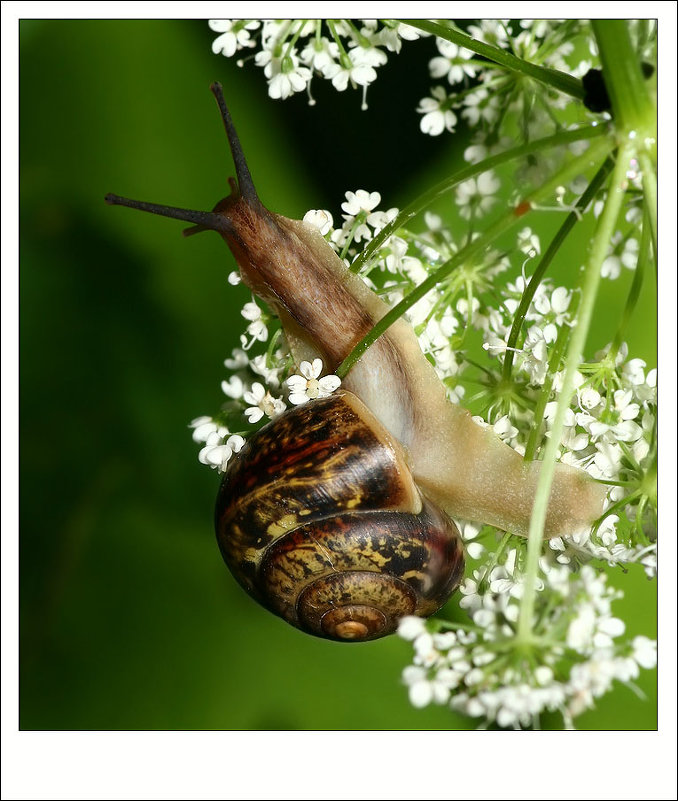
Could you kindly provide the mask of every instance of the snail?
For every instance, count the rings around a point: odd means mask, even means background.
[[[443,605],[462,580],[464,560],[461,539],[453,518],[469,519],[526,536],[540,467],[538,462],[526,462],[490,429],[476,423],[468,411],[448,400],[444,386],[422,352],[411,326],[402,318],[389,328],[348,372],[339,393],[288,410],[254,434],[227,469],[219,489],[215,516],[218,542],[224,559],[238,581],[253,597],[293,625],[318,636],[344,641],[371,640],[392,632],[403,615],[429,616]],[[315,227],[269,212],[259,199],[219,83],[211,86],[220,108],[238,179],[229,178],[231,193],[207,213],[107,195],[105,201],[193,223],[185,235],[211,230],[220,233],[236,258],[243,281],[278,314],[295,362],[320,358],[332,372],[389,308],[347,267]],[[565,535],[587,527],[602,513],[605,490],[580,469],[557,463],[545,523],[545,536]]]

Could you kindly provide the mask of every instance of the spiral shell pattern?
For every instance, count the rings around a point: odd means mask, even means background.
[[[456,526],[442,511],[421,496],[409,472],[403,450],[354,394],[341,393],[291,409],[253,435],[224,476],[216,503],[216,531],[222,555],[238,581],[258,601],[295,626],[317,636],[343,641],[371,640],[392,632],[404,614],[430,615],[446,601],[462,579],[464,562],[462,545]]]

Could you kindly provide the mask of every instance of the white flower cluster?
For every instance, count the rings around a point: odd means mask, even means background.
[[[604,513],[590,530],[544,542],[539,564],[533,620],[528,637],[520,601],[533,598],[526,572],[526,541],[466,522],[460,522],[472,573],[461,585],[459,606],[469,615],[465,624],[404,618],[398,631],[414,645],[414,660],[402,673],[412,705],[445,704],[488,725],[519,728],[537,725],[543,712],[559,711],[567,727],[617,680],[631,685],[641,669],[656,665],[656,644],[645,636],[626,637],[624,624],[611,610],[619,595],[593,566],[641,564],[649,578],[656,577],[656,464],[657,418],[656,373],[642,359],[630,358],[619,329],[610,346],[579,367],[558,447],[558,460],[583,469],[609,488]],[[455,186],[454,203],[459,220],[468,222],[466,234],[454,236],[440,217],[426,212],[423,232],[394,226],[400,220],[397,208],[380,209],[380,193],[361,189],[347,193],[338,216],[322,209],[310,211],[303,220],[318,229],[341,259],[391,306],[401,302],[425,280],[435,275],[436,287],[406,311],[422,348],[455,403],[463,400],[477,414],[475,419],[528,459],[538,459],[554,428],[557,400],[562,393],[568,339],[577,321],[580,293],[542,278],[534,293],[528,276],[543,250],[539,237],[527,226],[502,253],[487,248],[462,262],[461,255],[483,232],[482,217],[498,210],[498,191],[507,174],[487,170]],[[460,121],[473,130],[463,158],[472,165],[522,143],[591,123],[591,112],[545,83],[511,70],[443,38],[432,37],[429,70],[434,86],[417,108],[422,132],[432,135],[455,131]],[[214,53],[240,57],[249,52],[267,78],[269,95],[279,100],[309,90],[314,76],[330,81],[338,91],[360,87],[364,93],[390,55],[399,52],[403,41],[424,36],[413,27],[386,20],[214,20]],[[239,347],[225,363],[230,375],[221,385],[226,401],[219,414],[192,422],[194,440],[203,444],[199,460],[221,471],[243,446],[243,421],[255,426],[282,413],[288,404],[304,403],[337,390],[339,378],[324,375],[320,359],[294,366],[278,322],[253,299],[241,311],[246,323]],[[576,20],[483,20],[465,27],[470,36],[536,65],[581,77],[600,62],[587,22]],[[600,273],[610,280],[638,266],[644,201],[639,164],[629,163],[624,226],[614,235]],[[585,151],[587,140],[532,153],[516,164],[514,204],[527,195],[524,190],[554,179],[565,157]],[[580,175],[555,189],[555,209],[572,211],[566,200],[580,197],[588,182]],[[648,28],[638,41],[638,50],[652,60],[657,36]],[[602,207],[604,188],[589,206],[597,217]],[[371,242],[369,262],[358,254]],[[445,264],[444,278],[435,272]]]
[[[560,364],[550,365],[552,350],[562,328],[571,325],[572,292],[542,280],[525,315],[524,336],[510,347],[510,329],[529,280],[522,275],[504,283],[502,305],[495,303],[500,277],[510,266],[509,256],[487,251],[483,257],[464,265],[439,284],[438,293],[429,293],[409,309],[408,316],[423,350],[430,358],[454,403],[463,400],[473,367],[465,358],[464,341],[470,328],[481,331],[491,365],[486,369],[487,387],[475,396],[486,409],[477,422],[491,425],[498,436],[523,455],[535,428],[533,412],[541,393],[548,392],[551,399],[544,404],[543,435],[549,437],[562,376]],[[612,564],[641,563],[650,577],[656,574],[656,534],[654,520],[656,501],[651,478],[656,456],[653,447],[656,418],[656,370],[647,370],[643,360],[629,359],[623,342],[614,353],[600,353],[593,363],[582,364],[576,379],[577,391],[567,415],[560,445],[560,460],[587,470],[593,477],[610,483],[607,516],[592,530],[548,541],[555,563],[577,565],[596,558]],[[291,359],[285,346],[276,348],[277,334],[269,330],[278,323],[253,300],[241,310],[247,324],[240,346],[225,363],[231,374],[221,387],[229,401],[208,431],[202,417],[195,431],[203,434],[201,460],[223,471],[238,445],[226,423],[244,414],[250,425],[273,418],[291,405],[334,391],[339,384],[337,376],[323,376],[321,361],[301,364],[298,375],[282,380],[290,371]],[[414,235],[402,228],[383,242],[364,279],[391,304],[397,303],[458,250],[439,216],[427,213],[425,232]],[[360,189],[347,192],[342,207],[342,226],[335,229],[331,212],[312,209],[303,220],[317,228],[349,266],[357,251],[397,216],[398,209],[380,210],[381,194]],[[514,254],[523,268],[542,251],[540,240],[528,227],[518,231]],[[495,398],[491,388],[501,384],[504,362],[511,353],[513,392]],[[252,354],[256,347],[266,347],[265,353]]]
[[[535,82],[530,82],[477,56],[472,51],[437,36],[435,41],[438,52],[429,62],[430,78],[445,81],[432,87],[429,96],[421,100],[417,110],[421,114],[420,127],[422,132],[434,136],[454,131],[458,123],[457,111],[469,126],[478,129],[475,148],[484,147],[485,142],[498,141],[498,130],[508,110],[520,112],[522,106],[529,108],[530,136],[543,135],[544,127],[553,123],[554,114],[566,107],[565,96],[547,90]],[[556,20],[522,20],[518,23],[502,20],[486,19],[468,27],[468,34],[478,41],[506,50],[518,57],[537,65],[579,74],[585,73],[591,66],[587,61],[571,66],[565,60],[575,49],[573,40],[581,31],[581,23],[571,19],[566,25]],[[474,161],[477,154],[469,153],[468,160]]]
[[[547,711],[559,711],[570,728],[574,717],[594,706],[595,700],[609,690],[614,680],[629,683],[639,675],[640,668],[652,668],[656,663],[656,643],[643,635],[623,641],[624,623],[612,614],[611,605],[622,594],[607,587],[606,576],[586,566],[576,575],[565,567],[542,564],[538,615],[539,625],[530,643],[521,643],[516,632],[523,586],[515,550],[509,550],[504,564],[495,566],[487,575],[479,569],[462,584],[462,607],[466,608],[474,624],[458,626],[407,616],[400,621],[398,632],[403,639],[413,642],[414,660],[401,674],[414,707],[447,703],[452,709],[479,720],[481,727],[494,724],[503,728],[538,727],[540,715]],[[451,629],[431,631],[434,626]]]
[[[225,360],[224,364],[230,372],[229,378],[221,383],[222,392],[228,399],[216,417],[202,416],[191,421],[194,441],[204,444],[198,456],[200,462],[225,473],[232,456],[240,451],[245,443],[244,431],[233,434],[227,424],[245,417],[248,424],[255,425],[275,418],[286,410],[285,395],[289,404],[298,405],[319,397],[326,397],[339,388],[341,381],[336,375],[323,375],[322,359],[315,359],[312,363],[301,361],[298,374],[290,374],[291,358],[286,348],[268,348],[267,352],[253,355],[251,349],[257,342],[266,343],[269,339],[270,316],[253,301],[244,304],[241,314],[249,323],[246,328],[246,334],[241,335],[241,347],[234,350],[231,358]],[[229,283],[237,283],[230,275]],[[283,381],[280,376],[287,373],[287,378]]]
[[[637,239],[630,235],[624,236],[621,231],[616,231],[612,239],[610,245],[610,252],[604,261],[601,267],[601,275],[606,278],[613,280],[620,276],[622,267],[631,270],[635,269],[638,259],[639,244]]]
[[[340,256],[355,255],[355,248],[350,247],[355,243],[367,243],[383,228],[395,218],[398,212],[398,208],[392,208],[385,211],[376,210],[381,200],[380,192],[371,192],[361,189],[345,192],[345,201],[341,204],[343,223],[340,228],[334,228],[334,218],[330,211],[314,209],[309,211],[303,218],[305,222],[317,228]]]
[[[281,345],[276,347],[281,333],[278,321],[254,300],[244,303],[241,314],[247,323],[244,333],[240,335],[240,345],[224,363],[230,376],[220,384],[227,401],[216,417],[204,416],[192,420],[193,440],[203,444],[198,460],[221,472],[225,471],[232,456],[240,450],[249,431],[241,430],[243,415],[249,425],[256,425],[275,418],[287,409],[287,404],[298,405],[319,397],[325,397],[337,390],[341,382],[335,374],[323,375],[322,359],[300,362],[297,374],[292,374],[293,361],[283,337]],[[331,212],[316,209],[307,213],[303,220],[319,229],[338,252],[347,251],[352,242],[368,241],[397,214],[397,209],[380,212],[375,210],[381,199],[379,193],[361,190],[346,192],[346,201],[342,204],[343,226],[335,231]],[[237,285],[240,281],[239,273],[231,273],[228,278],[230,284]],[[238,431],[233,434],[231,427],[234,422]],[[263,347],[265,352],[255,352]]]
[[[489,307],[481,306],[476,294],[490,291],[497,276],[509,267],[508,258],[490,249],[484,255],[465,265],[440,284],[438,292],[428,294],[409,309],[407,317],[417,333],[422,350],[430,357],[452,400],[458,402],[466,391],[457,379],[462,364],[460,343],[468,327],[482,328],[490,311]],[[362,275],[367,283],[391,305],[398,303],[433,271],[458,250],[439,215],[425,213],[426,231],[416,235],[402,229],[385,240]],[[334,229],[333,215],[328,210],[311,210],[303,219],[318,228],[349,267],[358,250],[353,243],[366,244],[398,216],[398,208],[378,210],[381,194],[360,189],[346,194],[342,227]],[[487,172],[488,182],[483,181],[467,183],[464,196],[471,204],[474,197],[487,199],[475,204],[475,208],[488,208],[494,198],[482,195],[483,189],[496,188],[495,177]],[[463,209],[465,200],[461,198],[460,205]]]
[[[535,428],[533,411],[542,392],[553,398],[544,404],[544,437],[549,437],[562,378],[562,363],[551,364],[553,349],[561,330],[572,325],[573,292],[542,280],[525,314],[524,335],[513,347],[508,345],[513,322],[528,282],[523,274],[501,286],[500,277],[511,266],[508,256],[490,252],[459,269],[439,284],[438,291],[419,300],[407,313],[424,352],[429,356],[454,403],[464,398],[471,365],[464,357],[465,334],[472,327],[482,332],[485,349],[495,362],[486,371],[488,388],[474,396],[485,403],[485,417],[477,420],[491,424],[496,434],[523,455]],[[627,347],[622,343],[614,353],[597,353],[595,362],[582,364],[576,378],[577,392],[567,413],[561,441],[560,460],[586,470],[596,479],[611,482],[606,516],[594,530],[550,540],[550,548],[558,564],[580,564],[595,558],[614,564],[642,563],[649,577],[656,574],[656,533],[653,520],[656,504],[651,478],[656,453],[652,448],[656,417],[656,370],[646,371],[642,359],[627,360]],[[393,306],[458,250],[439,217],[426,214],[427,231],[416,235],[402,229],[383,243],[371,263],[368,281]],[[317,226],[349,265],[356,250],[351,247],[357,231],[365,243],[397,215],[397,209],[379,212],[380,194],[360,190],[346,193],[343,227],[334,230],[332,214],[325,210],[309,212],[306,221]],[[514,254],[523,268],[542,251],[540,239],[527,226],[518,232]],[[501,384],[505,358],[510,351],[513,361],[511,376],[514,392],[495,397],[491,388]],[[503,297],[502,305],[495,303],[498,289]]]
[[[655,644],[643,636],[625,642],[623,625],[610,611],[617,594],[605,585],[605,578],[586,563],[594,559],[613,564],[641,563],[649,577],[656,575],[656,532],[652,524],[657,502],[651,479],[655,462],[656,374],[640,359],[629,359],[625,344],[598,354],[595,361],[581,365],[561,441],[560,459],[588,470],[595,478],[610,482],[607,514],[593,530],[549,540],[541,559],[538,583],[539,626],[529,660],[523,660],[525,650],[515,644],[524,580],[524,542],[511,537],[497,560],[496,531],[461,522],[468,557],[479,565],[461,587],[461,604],[472,622],[449,631],[432,631],[418,618],[405,618],[399,632],[414,643],[415,659],[402,673],[414,706],[442,702],[489,725],[517,727],[534,726],[542,712],[559,710],[568,726],[617,680],[627,682],[655,663]],[[512,323],[529,281],[523,275],[528,263],[542,251],[540,239],[527,227],[518,232],[513,254],[486,253],[443,279],[438,288],[411,307],[408,314],[425,353],[429,356],[454,402],[462,399],[468,375],[478,368],[465,358],[465,339],[471,328],[481,332],[490,364],[484,372],[487,388],[475,397],[484,401],[485,415],[477,419],[522,454],[535,427],[533,411],[542,392],[550,393],[544,407],[543,436],[549,436],[561,382],[561,364],[550,364],[558,333],[572,324],[573,292],[542,280],[525,315],[524,335],[513,349],[508,345]],[[192,423],[194,440],[203,443],[200,461],[222,471],[244,444],[243,432],[232,433],[225,423],[244,416],[251,425],[274,417],[290,405],[333,393],[340,383],[336,376],[323,376],[322,361],[303,362],[291,376],[292,361],[274,319],[253,300],[241,311],[247,325],[239,347],[225,363],[231,375],[221,385],[227,401],[219,416],[199,418]],[[401,228],[383,242],[365,273],[365,280],[391,303],[398,302],[459,249],[440,217],[425,214],[426,230],[416,234]],[[335,229],[331,212],[312,209],[303,219],[316,227],[349,266],[359,248],[397,217],[398,209],[379,210],[380,194],[360,189],[345,194],[341,227]],[[509,401],[492,396],[492,387],[499,385],[508,352],[514,357]],[[511,280],[511,255],[522,274]]]
[[[424,352],[429,356],[454,403],[464,399],[471,365],[464,357],[465,334],[472,327],[482,332],[485,349],[495,362],[486,372],[488,388],[474,396],[485,403],[485,416],[477,421],[490,424],[498,436],[523,455],[535,426],[533,411],[541,393],[548,392],[551,399],[544,406],[544,436],[549,437],[556,409],[556,398],[562,381],[561,364],[549,365],[560,330],[572,324],[573,292],[542,280],[525,315],[524,335],[515,348],[508,345],[513,322],[528,281],[522,274],[499,289],[500,276],[510,267],[509,257],[491,252],[453,272],[437,289],[417,302],[407,313]],[[582,564],[594,558],[613,564],[641,563],[651,578],[656,574],[656,534],[653,521],[656,499],[648,489],[655,456],[652,446],[656,416],[656,370],[645,371],[645,363],[638,359],[627,360],[627,348],[622,343],[614,356],[598,353],[594,363],[582,364],[577,377],[577,392],[567,413],[561,441],[560,460],[587,470],[594,478],[611,482],[606,516],[596,529],[548,541],[553,557],[560,564]],[[383,243],[370,266],[368,282],[393,306],[458,250],[438,216],[426,214],[427,230],[415,236],[402,229]],[[349,265],[354,254],[353,240],[369,241],[397,215],[397,209],[379,212],[380,193],[361,190],[346,193],[342,228],[334,229],[331,212],[321,210],[310,211],[304,220],[317,226]],[[518,232],[514,254],[523,268],[543,250],[538,236],[527,226]],[[501,384],[505,358],[511,350],[513,394],[494,397],[491,388]],[[498,288],[504,301],[499,307],[495,301]]]
[[[628,348],[621,342],[613,354],[609,349],[596,355],[593,362],[583,363],[575,377],[576,391],[566,415],[560,445],[560,461],[586,469],[595,479],[610,483],[607,515],[595,529],[564,538],[554,538],[548,543],[561,564],[595,558],[614,564],[641,562],[650,577],[656,572],[656,528],[653,517],[656,509],[656,451],[653,445],[656,439],[656,369],[646,370],[646,363],[640,359],[627,359]],[[491,422],[502,427],[496,432],[519,452],[524,453],[535,426],[532,411],[541,393],[548,392],[551,399],[544,406],[544,435],[549,438],[556,411],[557,397],[562,381],[562,363],[551,364],[554,345],[563,326],[571,326],[572,293],[562,286],[553,288],[549,281],[542,281],[525,316],[525,336],[517,349],[508,345],[515,314],[527,282],[520,277],[505,286],[502,312],[479,317],[484,323],[484,349],[499,362],[494,381],[500,381],[509,351],[513,360],[512,377],[518,402],[507,405],[486,392],[487,415]],[[534,250],[539,251],[539,242],[524,231],[518,235]]]
[[[549,366],[550,347],[557,339],[559,328],[571,320],[568,312],[573,294],[564,287],[553,288],[549,281],[542,281],[538,287],[525,317],[526,332],[522,347],[514,350],[514,363],[517,373],[521,371],[530,386],[543,386]],[[484,329],[484,349],[492,356],[503,357],[510,348],[508,343],[514,317],[528,283],[522,275],[513,282],[507,282],[503,309],[505,314],[494,314],[487,318],[487,325]],[[539,239],[527,228],[518,233],[518,248],[523,251],[538,253],[540,249]]]
[[[376,69],[388,61],[388,52],[398,53],[404,40],[413,40],[425,35],[406,24],[393,22],[381,24],[376,20],[360,20],[360,28],[351,20],[227,20],[209,20],[209,27],[219,35],[212,43],[212,51],[230,57],[245,50],[259,48],[254,56],[255,64],[263,69],[268,83],[269,96],[274,99],[284,99],[298,92],[307,90],[310,104],[315,103],[309,91],[313,77],[329,80],[337,91],[344,91],[349,87],[362,87],[364,109],[366,88],[377,79]]]
[[[388,20],[365,19],[357,21],[348,20],[290,19],[277,20],[226,19],[209,21],[209,26],[218,35],[212,44],[213,53],[230,57],[240,54],[239,65],[244,65],[243,53],[253,52],[254,63],[263,69],[271,99],[284,99],[305,90],[312,105],[311,84],[314,77],[330,81],[337,91],[345,91],[349,86],[362,88],[364,109],[367,87],[376,80],[378,68],[387,62],[389,53],[399,54],[403,43],[430,35],[410,25]],[[498,140],[496,128],[510,110],[530,109],[528,134],[533,137],[554,121],[554,114],[567,106],[563,94],[545,90],[538,82],[531,82],[478,57],[471,51],[444,38],[434,37],[436,53],[428,63],[431,78],[438,81],[415,110],[422,115],[420,126],[424,133],[434,136],[455,130],[459,122],[457,111],[469,126],[480,129],[478,143]],[[509,51],[514,55],[541,66],[562,70],[581,76],[592,66],[590,60],[568,65],[565,59],[575,51],[574,39],[587,33],[579,21],[523,20],[519,23],[486,19],[468,27],[468,34],[478,40]]]
[[[202,416],[193,420],[190,425],[193,430],[193,438],[195,442],[205,443],[198,456],[200,462],[222,472],[233,454],[239,452],[245,443],[244,437],[237,435],[231,435],[226,427],[217,423],[214,419],[208,416]]]

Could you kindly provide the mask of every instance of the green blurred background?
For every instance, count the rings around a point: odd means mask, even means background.
[[[411,657],[411,647],[395,637],[354,646],[321,641],[298,632],[250,601],[224,568],[211,527],[217,475],[199,464],[187,422],[219,408],[223,365],[243,326],[239,310],[249,294],[224,280],[235,263],[217,235],[181,239],[182,224],[104,205],[106,192],[207,210],[226,193],[231,161],[209,83],[221,80],[262,198],[271,209],[296,218],[312,207],[331,208],[337,220],[344,190],[380,190],[385,207],[403,204],[454,167],[464,136],[431,138],[420,135],[414,107],[430,86],[425,64],[432,42],[408,44],[369,91],[370,111],[361,112],[358,92],[338,93],[314,81],[315,108],[300,95],[282,103],[269,100],[263,74],[250,63],[243,69],[210,51],[213,34],[202,21],[23,21],[20,27],[20,625],[20,727],[26,729],[417,729],[473,728],[475,724],[440,707],[413,710],[398,676]],[[581,728],[647,729],[656,727],[656,672],[644,671],[638,683],[647,701],[621,685],[577,721]],[[631,634],[655,635],[655,586],[637,569],[610,574],[627,595],[615,608]],[[655,364],[654,287],[646,287],[629,335],[632,354]],[[605,283],[591,350],[609,341],[631,279],[627,271],[618,282]],[[572,242],[557,267],[570,283],[583,255]],[[556,715],[543,721],[544,728],[560,725]]]

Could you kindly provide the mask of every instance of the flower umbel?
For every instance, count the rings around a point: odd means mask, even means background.
[[[540,599],[542,613],[534,644],[528,647],[518,641],[514,632],[522,590],[521,572],[516,567],[516,551],[508,551],[504,565],[494,567],[488,576],[479,571],[462,586],[462,605],[468,610],[474,625],[458,627],[443,621],[426,622],[418,617],[403,617],[397,633],[414,645],[413,664],[404,669],[402,677],[412,704],[419,708],[431,703],[443,704],[480,720],[481,727],[492,723],[502,728],[538,727],[540,715],[546,712],[559,711],[567,728],[572,728],[575,717],[595,705],[595,699],[609,690],[614,680],[627,683],[639,675],[639,669],[656,665],[656,644],[645,637],[636,637],[630,642],[621,640],[625,625],[611,614],[611,606],[622,594],[607,587],[606,577],[585,566],[578,577],[566,568],[543,565]],[[560,630],[566,632],[565,642],[553,635]]]
[[[386,72],[383,65],[428,28],[433,37],[420,44],[433,85],[416,109],[421,131],[434,137],[471,128],[462,150],[467,164],[398,212],[374,188],[349,191],[339,209],[309,211],[306,217],[353,272],[412,325],[421,348],[437,372],[450,400],[468,406],[478,423],[530,461],[573,465],[604,485],[607,495],[601,516],[586,530],[541,542],[537,525],[528,541],[474,522],[456,520],[466,542],[468,570],[451,620],[403,618],[398,633],[413,645],[413,659],[401,673],[412,705],[444,704],[488,727],[539,727],[547,713],[558,712],[566,728],[618,682],[632,687],[641,670],[656,666],[656,645],[649,627],[639,636],[619,612],[621,595],[606,575],[629,570],[655,578],[657,566],[657,371],[624,343],[644,279],[656,266],[656,177],[651,121],[625,128],[623,115],[654,108],[648,66],[656,61],[656,26],[647,20],[609,23],[627,35],[626,68],[638,57],[640,83],[618,85],[609,95],[620,108],[599,112],[580,99],[589,71],[604,72],[607,88],[615,86],[615,60],[605,59],[601,23],[575,20],[486,20],[458,25],[451,20],[413,20],[411,24],[366,20],[213,20],[215,54],[245,56],[264,71],[270,97],[283,100],[310,88],[313,78],[328,82],[338,91],[366,89]],[[239,346],[227,361],[223,408],[213,417],[195,418],[192,438],[201,445],[200,461],[222,471],[251,430],[291,406],[329,395],[341,385],[338,376],[324,375],[321,359],[296,365],[276,316],[253,299],[241,312],[246,321]],[[611,330],[588,328],[598,286],[589,276],[623,292],[630,287]],[[571,230],[578,247],[560,251]],[[595,337],[610,344],[592,356]],[[542,487],[536,495],[545,504],[549,493]]]

